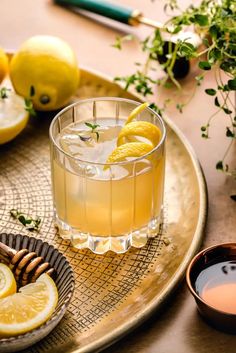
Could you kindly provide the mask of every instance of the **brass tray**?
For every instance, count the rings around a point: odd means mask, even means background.
[[[79,251],[72,248],[68,241],[60,239],[54,227],[50,174],[48,129],[51,119],[47,113],[33,119],[23,133],[11,143],[0,147],[0,232],[29,234],[23,226],[10,217],[9,209],[16,208],[30,215],[39,215],[42,219],[40,232],[33,235],[53,244],[66,255],[74,270],[76,282],[75,293],[64,319],[48,337],[26,351],[30,353],[74,352],[78,353],[97,352],[108,346],[126,334],[146,319],[153,311],[161,306],[184,276],[185,270],[190,260],[200,245],[206,220],[207,197],[205,183],[201,169],[193,151],[184,137],[171,121],[166,118],[167,130],[167,161],[164,210],[164,221],[159,236],[149,240],[147,245],[141,249],[132,249],[125,254],[119,255],[109,252],[104,255],[96,255],[88,250]],[[81,84],[76,98],[103,96],[119,96],[139,100],[138,96],[127,92],[107,78],[84,68],[81,73]]]

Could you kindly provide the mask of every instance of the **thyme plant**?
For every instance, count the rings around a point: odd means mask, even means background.
[[[230,167],[226,162],[226,157],[230,149],[236,138],[236,113],[235,109],[236,83],[236,0],[202,0],[199,6],[191,5],[183,11],[179,6],[176,0],[168,0],[165,4],[164,10],[169,14],[174,12],[175,14],[170,17],[161,30],[159,29],[154,30],[145,40],[140,43],[142,49],[146,54],[146,60],[144,64],[137,63],[137,71],[128,76],[124,77],[116,77],[115,80],[124,83],[125,89],[132,87],[140,94],[146,97],[153,94],[153,89],[155,85],[168,87],[174,85],[181,90],[180,78],[182,73],[178,71],[178,65],[181,61],[186,64],[192,59],[197,59],[200,72],[195,78],[196,87],[201,85],[207,71],[213,70],[216,84],[216,87],[210,87],[205,89],[205,93],[213,97],[213,101],[216,109],[214,113],[210,116],[205,125],[201,127],[201,134],[203,138],[208,139],[210,135],[211,124],[219,112],[223,111],[226,117],[225,136],[229,140],[229,144],[221,159],[216,164],[216,168],[236,178],[236,171],[235,167]],[[181,36],[174,44],[165,40],[167,33],[171,36],[175,36],[189,28],[193,29],[201,37],[204,47],[199,52],[199,48],[195,46],[186,38],[182,40]],[[152,64],[157,59],[166,73],[165,77],[158,79],[153,79]],[[165,108],[159,106],[154,102],[150,106],[161,114]],[[113,46],[118,49],[122,48],[122,38],[116,38],[116,42]],[[182,113],[185,104],[177,103],[176,108]],[[130,40],[130,36],[124,36],[123,40]]]

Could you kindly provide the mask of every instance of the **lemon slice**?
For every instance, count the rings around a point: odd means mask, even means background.
[[[7,87],[4,84],[0,88],[1,90],[3,87],[7,88],[6,92],[7,98],[0,98],[0,145],[10,141],[16,137],[25,127],[27,123],[29,118],[29,114],[25,109],[25,102],[23,98],[15,93],[12,88]]]
[[[153,124],[149,122],[145,121],[133,121],[135,122],[131,122],[123,127],[120,132],[118,136],[117,142],[117,146],[119,146],[127,142],[126,140],[133,136],[137,136],[145,138],[150,141],[153,147],[155,147],[159,142],[161,137],[161,133],[159,128]]]
[[[54,282],[46,273],[40,276],[36,282],[25,286],[20,289],[18,293],[12,295],[2,299],[0,299],[0,336],[13,336],[27,332],[32,330],[39,326],[48,320],[51,316],[56,307],[58,300],[58,293],[57,288]]]
[[[133,109],[131,113],[128,117],[125,124],[129,124],[133,119],[145,109],[149,106],[149,103],[146,102]]]
[[[114,149],[107,159],[107,163],[113,163],[123,161],[127,159],[125,158],[132,157],[140,157],[146,154],[152,150],[153,146],[150,144],[145,143],[141,142],[129,142],[131,143],[126,143]]]
[[[0,299],[8,296],[15,293],[17,288],[15,279],[13,274],[9,267],[4,264],[0,263]]]

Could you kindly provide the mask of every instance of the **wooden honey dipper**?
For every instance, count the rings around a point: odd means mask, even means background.
[[[18,286],[23,286],[29,283],[35,282],[40,275],[44,273],[48,274],[49,276],[53,276],[55,273],[55,271],[48,262],[44,262],[43,257],[39,257],[35,252],[31,252],[27,249],[22,249],[18,251],[8,246],[1,242],[0,243],[0,262],[3,262],[8,265],[11,269],[14,275],[17,282]]]

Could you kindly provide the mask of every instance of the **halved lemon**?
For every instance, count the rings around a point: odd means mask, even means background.
[[[0,299],[4,298],[15,293],[16,293],[17,288],[15,279],[13,274],[9,267],[7,265],[0,263]]]
[[[3,84],[0,88],[0,90],[5,89],[5,98],[0,98],[0,145],[10,141],[16,137],[25,127],[28,121],[29,117],[29,113],[25,109],[25,103],[24,98],[16,94],[12,88],[8,85]]]
[[[137,136],[142,137],[150,141],[154,148],[159,142],[161,137],[161,133],[159,128],[153,124],[149,122],[145,121],[135,121],[128,124],[127,124],[122,128],[118,136],[117,142],[117,146],[119,146],[123,144],[131,137],[135,137]]]
[[[51,316],[56,307],[58,300],[58,293],[57,288],[54,282],[47,274],[42,274],[36,282],[25,286],[21,288],[18,293],[9,296],[0,300],[0,336],[15,336],[32,330],[39,326],[48,320]]]
[[[140,157],[146,154],[152,150],[153,146],[150,144],[145,143],[141,142],[129,142],[131,143],[126,143],[114,149],[107,159],[107,163],[113,163],[123,161],[127,159],[125,158],[132,157]]]

